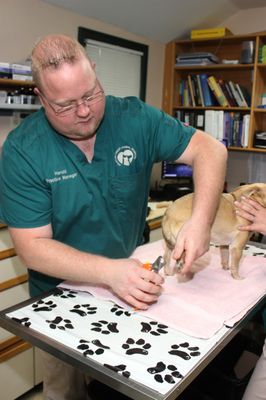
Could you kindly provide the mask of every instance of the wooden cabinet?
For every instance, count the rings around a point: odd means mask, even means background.
[[[171,42],[166,45],[164,77],[163,102],[162,106],[164,110],[172,116],[176,116],[176,112],[181,110],[192,111],[204,111],[208,109],[220,110],[232,112],[237,112],[241,115],[248,114],[250,115],[248,142],[247,147],[233,146],[228,149],[233,150],[261,152],[266,152],[266,149],[253,147],[253,142],[255,131],[266,131],[266,110],[258,107],[261,103],[262,99],[262,94],[266,92],[266,64],[259,63],[259,52],[262,46],[266,44],[266,34],[251,34],[249,35],[239,35],[213,39],[185,40],[180,40]],[[182,105],[180,98],[180,85],[182,80],[186,80],[188,76],[193,74],[203,74],[212,75],[218,79],[226,81],[232,81],[247,89],[251,97],[250,105],[247,107],[230,107],[210,106],[212,107],[186,106]],[[178,55],[185,53],[194,53],[196,52],[206,52],[211,53],[218,57],[220,63],[216,64],[181,66],[176,64],[176,59]],[[236,60],[240,61],[243,48],[243,42],[252,41],[254,45],[253,58],[254,62],[250,64],[244,64],[222,63],[222,60]]]
[[[42,375],[38,351],[28,343],[4,329],[0,327],[0,386],[2,390],[1,396],[6,400],[12,400],[23,394],[42,381]],[[4,224],[0,224],[0,308],[4,309],[25,300],[29,299],[27,270],[18,257],[15,251],[7,229]]]

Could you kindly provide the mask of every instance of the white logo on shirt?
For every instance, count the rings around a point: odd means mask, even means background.
[[[118,148],[115,153],[115,159],[116,163],[120,166],[130,166],[130,165],[136,158],[136,151],[132,148],[128,146],[123,146],[119,148]]]

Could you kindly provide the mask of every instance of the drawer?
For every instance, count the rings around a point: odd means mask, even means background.
[[[5,290],[0,293],[0,308],[3,309],[7,308],[13,305],[15,305],[25,300],[29,299],[28,285],[27,281],[26,283],[15,286],[9,289]],[[4,341],[14,336],[13,334],[6,330],[2,328],[0,328],[0,345]]]
[[[20,396],[31,389],[34,385],[34,363],[33,348],[29,348],[23,344],[22,346],[26,347],[26,350],[16,354],[10,358],[5,359],[3,356],[4,361],[0,362],[0,376],[1,398],[5,400],[13,400]]]
[[[39,348],[35,347],[33,348],[34,352],[34,363],[35,379],[34,384],[35,386],[39,384],[43,381],[43,365],[41,352],[42,352]]]
[[[14,248],[14,246],[10,236],[7,228],[3,228],[1,229],[0,230],[0,251],[6,250],[12,248]]]
[[[26,274],[27,274],[27,269],[24,265],[20,260],[18,256],[13,256],[15,257],[11,257],[1,260],[0,261],[0,283],[3,282],[22,276]]]

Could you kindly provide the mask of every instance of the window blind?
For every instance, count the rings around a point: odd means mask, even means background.
[[[91,61],[95,62],[96,66],[96,73],[99,80],[103,87],[106,94],[122,97],[129,96],[135,96],[140,97],[141,73],[141,58],[144,54],[142,52],[102,42],[86,39],[86,47],[85,45],[86,52]]]

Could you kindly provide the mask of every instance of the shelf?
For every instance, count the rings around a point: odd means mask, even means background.
[[[35,86],[33,81],[15,80],[10,79],[0,78],[0,83],[1,87],[4,86],[13,86],[18,87],[16,86],[27,87],[33,87]]]
[[[237,151],[251,153],[249,152],[256,153],[265,153],[266,151],[266,149],[262,148],[246,147],[248,148],[236,147],[231,146],[227,148],[230,151]]]
[[[0,102],[0,111],[1,109],[8,110],[29,110],[27,111],[33,110],[37,110],[41,108],[41,105],[37,105],[19,104],[7,104],[3,103],[2,105]]]
[[[266,32],[243,35],[234,35],[218,38],[208,38],[177,40],[167,43],[165,51],[164,84],[162,109],[167,113],[199,129],[205,130],[220,140],[226,139],[230,145],[228,151],[236,151],[260,153],[266,153],[266,149],[253,147],[255,132],[260,131],[266,131],[266,110],[258,107],[262,100],[262,95],[266,93],[266,64],[258,63],[261,47],[266,44]],[[191,65],[176,65],[177,56],[189,53],[212,53],[219,59],[219,64]],[[247,41],[252,41],[254,45],[253,62],[248,64],[240,63],[243,55],[243,43]],[[213,77],[214,84],[211,89],[215,89],[217,102],[212,102],[213,95],[208,94],[208,81],[206,86],[206,75]],[[222,60],[238,60],[239,64],[222,63]],[[242,94],[249,107],[237,106],[243,104]],[[242,142],[248,146],[244,148],[233,146],[238,145]],[[220,111],[224,113],[223,117],[216,111]],[[227,103],[231,105],[224,107],[217,104],[229,105]],[[201,104],[209,104],[203,108]],[[213,109],[214,113],[206,112]],[[223,95],[228,100],[224,101]]]
[[[207,70],[251,70],[254,68],[254,64],[207,64],[205,65],[179,65],[175,65],[175,69],[178,70],[183,70],[187,71],[200,70],[206,71]]]
[[[190,111],[198,110],[196,111],[203,110],[207,110],[209,109],[216,110],[229,111],[227,112],[233,111],[250,112],[251,108],[249,107],[226,107],[214,106],[210,107],[194,106],[196,107],[188,106],[179,106],[175,105],[173,108],[176,110],[192,110]],[[260,111],[259,112],[263,111],[266,112],[266,110],[256,109]]]

